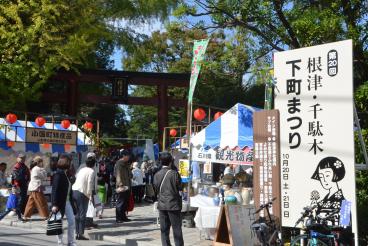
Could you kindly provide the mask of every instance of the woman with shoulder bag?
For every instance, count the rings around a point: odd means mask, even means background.
[[[52,183],[52,194],[51,198],[52,204],[52,212],[56,214],[60,211],[62,217],[65,215],[67,219],[68,227],[68,236],[67,238],[68,242],[67,246],[76,246],[75,239],[74,234],[75,236],[75,218],[74,213],[75,209],[73,205],[72,194],[72,185],[66,173],[70,167],[71,162],[70,158],[66,155],[61,155],[58,161],[56,166],[56,170],[53,176]],[[61,235],[57,235],[58,245],[60,246],[64,245],[63,242],[63,234],[59,234]]]

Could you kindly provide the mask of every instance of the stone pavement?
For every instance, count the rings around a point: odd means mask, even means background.
[[[91,239],[107,242],[117,243],[121,245],[132,246],[160,246],[161,244],[159,227],[156,224],[156,217],[153,209],[153,205],[145,203],[142,205],[136,206],[133,212],[128,216],[133,221],[120,224],[115,224],[115,209],[105,209],[102,219],[95,219],[95,223],[99,225],[98,229],[87,230],[86,233]],[[4,218],[0,223],[5,225],[21,227],[23,228],[45,232],[46,222],[38,220],[36,214],[31,221],[26,223],[15,221],[16,217],[12,218]],[[213,245],[211,241],[200,238],[200,234],[197,228],[183,228],[184,239],[185,245],[192,246],[208,246]],[[65,221],[64,225],[68,224]],[[172,238],[172,245],[174,242]]]

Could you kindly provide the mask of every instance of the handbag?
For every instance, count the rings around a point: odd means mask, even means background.
[[[154,197],[155,195],[154,189],[152,184],[146,184],[145,189],[145,195],[148,197]]]
[[[134,197],[132,192],[131,191],[128,204],[127,211],[129,212],[133,211],[134,207]]]
[[[63,233],[62,224],[62,216],[59,210],[57,213],[52,212],[48,220],[47,221],[46,235],[59,235]]]

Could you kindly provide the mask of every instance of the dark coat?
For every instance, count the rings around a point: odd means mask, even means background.
[[[173,170],[168,167],[163,166],[161,170],[156,173],[154,177],[154,183],[153,183],[156,193],[158,197],[158,210],[176,211],[182,209],[182,200],[181,196],[179,192],[181,189],[181,179],[180,175],[177,171]],[[163,181],[165,174],[170,170],[165,179],[163,183]],[[161,183],[162,183],[161,193],[160,191]]]
[[[117,189],[118,187],[127,186],[130,190],[131,185],[132,173],[130,169],[130,164],[129,162],[125,162],[122,160],[118,160],[115,165],[116,171],[116,185]]]
[[[23,163],[16,163],[12,172],[12,184],[23,190],[27,191],[28,187],[28,184],[30,180],[30,171],[28,167]]]
[[[63,216],[65,212],[66,201],[68,193],[69,185],[69,183],[67,175],[66,175],[64,170],[58,169],[57,169],[52,178],[52,189],[51,200],[52,206],[57,206],[60,210],[62,214]],[[70,189],[69,200],[72,206],[74,213],[76,212],[76,211],[72,197],[72,190],[70,186]]]

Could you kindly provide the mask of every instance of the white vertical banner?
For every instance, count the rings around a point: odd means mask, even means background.
[[[328,223],[337,226],[347,226],[347,230],[352,228],[357,238],[355,174],[353,120],[353,61],[352,40],[346,40],[322,45],[275,53],[274,58],[274,75],[277,82],[275,93],[275,109],[279,109],[280,113],[281,171],[282,225],[293,227],[303,211],[303,207],[312,206],[320,218],[328,217]]]

